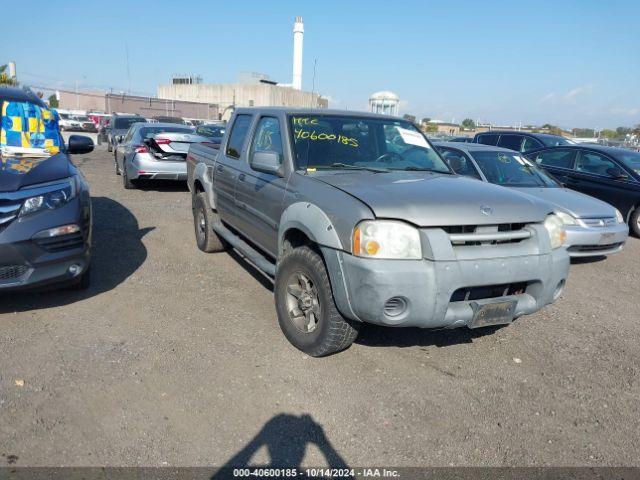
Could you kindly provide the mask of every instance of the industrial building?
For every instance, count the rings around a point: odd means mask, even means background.
[[[215,84],[203,83],[198,76],[174,76],[170,84],[157,86],[157,98],[164,99],[207,103],[218,105],[221,118],[228,119],[235,108],[240,107],[265,106],[284,106],[318,108],[328,108],[328,100],[314,92],[306,92],[302,90],[302,62],[304,25],[301,17],[296,17],[293,30],[293,57],[292,80],[290,84],[278,83],[272,80],[266,75],[258,73],[241,73],[238,83],[222,84]]]

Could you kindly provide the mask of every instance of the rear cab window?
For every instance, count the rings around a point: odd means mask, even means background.
[[[540,165],[544,166],[568,169],[573,169],[576,152],[575,150],[550,150],[538,153],[535,157],[535,162]]]
[[[249,114],[238,114],[234,122],[233,123],[229,139],[227,143],[225,154],[230,158],[239,159],[251,125],[253,116]]]

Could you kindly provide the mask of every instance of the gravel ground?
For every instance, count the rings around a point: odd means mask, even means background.
[[[0,465],[217,465],[248,462],[283,465],[418,466],[477,465],[640,465],[640,333],[635,301],[640,269],[640,240],[630,239],[624,252],[602,261],[573,263],[565,296],[553,306],[502,329],[434,331],[367,328],[349,350],[325,359],[313,359],[292,348],[278,330],[270,283],[234,254],[203,254],[194,245],[189,193],[182,184],[151,184],[140,190],[126,191],[114,173],[112,156],[102,150],[76,159],[92,186],[95,234],[93,285],[88,291],[0,296]]]

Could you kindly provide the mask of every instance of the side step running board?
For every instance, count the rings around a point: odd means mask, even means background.
[[[217,222],[212,225],[213,230],[237,250],[260,270],[272,277],[275,277],[276,270],[276,266],[263,255],[232,232],[221,223]]]

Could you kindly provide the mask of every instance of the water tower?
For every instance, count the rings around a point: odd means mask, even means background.
[[[380,91],[371,95],[369,99],[369,108],[371,112],[376,113],[395,116],[398,116],[399,112],[399,99],[397,95],[389,91]]]

